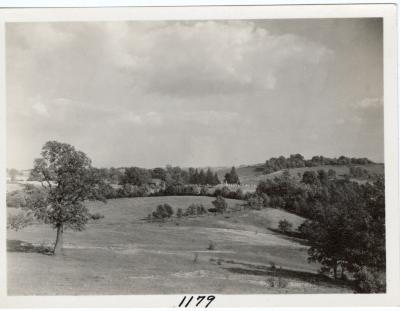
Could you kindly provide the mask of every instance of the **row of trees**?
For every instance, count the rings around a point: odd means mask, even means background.
[[[106,183],[103,183],[102,188],[102,194],[106,199],[129,198],[155,196],[206,196],[215,197],[220,196],[231,199],[246,200],[250,193],[245,193],[239,188],[232,190],[228,186],[216,187],[212,187],[205,185],[188,184],[184,185],[177,184],[173,185],[167,185],[164,183],[157,185],[152,183],[139,186],[130,184],[126,184],[118,186]],[[7,206],[10,207],[25,208],[27,205],[27,199],[31,190],[34,186],[26,183],[23,190],[18,190],[7,192]],[[94,167],[93,171],[98,171]]]
[[[160,167],[152,169],[147,169],[136,167],[131,167],[118,169],[112,168],[104,168],[98,169],[104,180],[110,183],[123,185],[128,184],[139,186],[154,183],[155,179],[163,182],[168,185],[187,184],[210,185],[216,185],[221,183],[216,172],[213,172],[209,167],[207,170],[194,168],[190,168],[186,170],[179,167],[166,166],[166,168],[162,168]]]
[[[189,176],[189,182],[190,184],[209,185],[216,185],[220,184],[220,181],[216,172],[214,173],[212,172],[210,168],[208,168],[206,172],[202,169],[198,170],[199,169],[189,168],[188,174]]]
[[[293,154],[286,158],[283,156],[277,157],[273,157],[265,162],[264,172],[267,174],[277,171],[291,168],[310,167],[320,166],[327,165],[361,165],[372,164],[373,162],[366,158],[352,158],[341,156],[338,158],[332,158],[321,156],[313,156],[311,159],[307,160],[300,154]]]

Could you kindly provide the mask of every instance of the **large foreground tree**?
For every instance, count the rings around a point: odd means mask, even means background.
[[[105,201],[102,189],[104,185],[99,171],[91,166],[91,160],[81,151],[76,150],[73,146],[55,141],[49,141],[42,147],[41,158],[34,160],[34,167],[31,173],[33,177],[41,182],[43,187],[41,196],[31,196],[28,200],[28,207],[33,213],[36,218],[44,222],[53,226],[57,231],[54,253],[56,255],[62,251],[63,245],[63,233],[66,228],[78,231],[84,230],[90,215],[88,210],[83,203],[86,200],[100,200]]]
[[[360,271],[365,267],[374,271],[384,272],[386,268],[385,227],[385,194],[384,177],[382,176],[373,183],[360,184],[343,180],[334,181],[318,191],[313,199],[316,200],[312,217],[301,225],[299,229],[310,244],[309,255],[309,261],[319,261],[326,270],[333,270],[334,278],[338,277],[337,273],[339,267],[342,273],[346,270],[352,273]]]

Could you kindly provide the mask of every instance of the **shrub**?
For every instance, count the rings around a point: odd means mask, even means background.
[[[178,208],[177,211],[176,215],[179,219],[180,218],[184,215],[183,214],[182,208]]]
[[[240,188],[236,190],[235,197],[236,199],[240,200],[244,199],[245,196],[242,189]]]
[[[217,209],[215,208],[210,208],[209,207],[208,212],[216,214],[217,213]]]
[[[289,220],[284,219],[280,221],[279,220],[279,224],[278,226],[279,230],[285,233],[286,233],[292,230],[293,224],[288,221]]]
[[[269,196],[267,194],[263,193],[262,192],[261,196],[263,200],[263,205],[264,207],[268,207],[270,205],[270,201],[271,201]]]
[[[186,209],[186,213],[185,214],[189,216],[190,215],[196,215],[197,209],[196,210],[196,206],[195,204],[192,204]]]
[[[215,207],[217,211],[217,212],[221,213],[225,212],[227,208],[227,204],[225,199],[221,196],[218,196],[212,203]]]
[[[168,204],[164,204],[164,208],[168,216],[166,217],[170,217],[172,216],[174,212],[172,206],[171,206]]]
[[[210,250],[215,250],[216,246],[216,243],[210,240],[209,243],[209,245],[207,249]]]
[[[277,284],[279,288],[285,288],[287,287],[289,282],[285,279],[281,277],[278,277],[278,284]]]
[[[14,191],[7,193],[6,198],[7,206],[9,207],[13,207],[18,208],[27,206],[26,205],[26,200],[23,192],[19,190],[15,190],[17,191]]]
[[[227,186],[223,186],[221,189],[221,196],[224,197],[228,197],[231,191],[230,190]]]
[[[356,287],[357,292],[364,293],[384,293],[386,290],[386,286],[385,273],[370,269],[364,266],[354,275]]]
[[[33,216],[29,213],[25,212],[21,212],[12,215],[8,215],[7,220],[7,228],[13,230],[18,231],[29,225],[33,223]]]
[[[155,211],[152,213],[152,217],[156,219],[161,219],[170,218],[173,214],[173,208],[168,204],[160,204],[162,205],[158,205],[156,211]]]
[[[266,281],[269,287],[276,288],[285,288],[287,287],[289,282],[285,279],[281,277],[268,277]]]
[[[196,211],[197,215],[202,215],[207,213],[207,211],[203,205],[202,204],[198,204],[196,207]]]
[[[247,206],[251,209],[260,210],[263,206],[263,199],[262,197],[258,195],[255,195],[251,197],[247,200]]]
[[[103,214],[96,212],[98,213],[92,214],[89,215],[89,216],[91,220],[96,220],[94,221],[101,219],[103,219],[105,216]]]
[[[276,283],[275,278],[273,277],[268,277],[266,281],[270,288],[271,286],[272,288],[275,287]]]

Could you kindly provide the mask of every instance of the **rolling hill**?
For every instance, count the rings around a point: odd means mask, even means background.
[[[278,171],[268,174],[264,174],[263,170],[265,166],[264,164],[253,164],[255,165],[241,166],[236,168],[236,171],[239,177],[242,184],[255,184],[266,179],[273,178],[278,176],[282,174],[283,170]],[[293,168],[287,169],[292,176],[297,177],[305,171],[314,171],[323,170],[327,171],[330,169],[336,171],[337,176],[340,177],[345,174],[349,174],[350,167],[346,165],[324,165],[320,166],[308,167]],[[373,164],[357,165],[354,166],[365,168],[369,173],[384,174],[384,164],[378,163]],[[217,169],[217,173],[220,180],[223,181],[225,174],[230,171],[231,168]]]
[[[43,254],[41,249],[54,243],[55,233],[49,225],[36,224],[16,232],[9,230],[7,234],[8,262],[8,295],[30,295],[167,294],[198,293],[206,292],[223,294],[290,293],[328,293],[351,292],[351,289],[318,274],[319,265],[307,262],[307,246],[299,241],[276,232],[280,220],[287,219],[296,227],[303,222],[303,218],[285,211],[268,208],[261,210],[244,210],[218,215],[209,214],[201,217],[175,219],[162,223],[150,223],[140,220],[161,203],[167,203],[176,208],[184,208],[194,203],[211,207],[213,198],[193,196],[180,197],[168,196],[109,200],[106,204],[99,202],[91,202],[87,205],[91,212],[99,212],[106,217],[97,221],[91,221],[84,232],[76,232],[69,230],[65,232],[64,256],[56,257]],[[286,280],[280,288],[269,283],[276,278],[275,264],[279,269],[279,278]],[[227,200],[230,208],[243,202],[236,200]],[[210,241],[215,244],[210,250]]]

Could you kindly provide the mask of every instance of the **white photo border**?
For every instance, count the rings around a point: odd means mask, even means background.
[[[184,294],[178,295],[134,295],[92,296],[7,296],[6,244],[6,204],[5,200],[6,176],[6,139],[5,36],[5,23],[20,22],[90,21],[165,20],[214,20],[237,19],[275,19],[344,18],[356,18],[379,17],[383,18],[384,44],[384,126],[385,140],[384,144],[386,201],[386,216],[387,292],[383,294],[318,294],[224,295],[216,294],[216,299],[213,303],[213,307],[238,308],[261,307],[350,307],[397,306],[400,302],[400,266],[399,245],[400,238],[399,187],[399,141],[397,87],[397,43],[396,4],[357,4],[353,5],[329,4],[329,5],[219,6],[175,7],[75,8],[38,8],[0,9],[0,95],[0,140],[1,144],[0,153],[0,197],[1,201],[0,234],[0,308],[38,308],[53,307],[64,308],[68,307],[83,308],[150,307],[161,308],[177,307]]]

